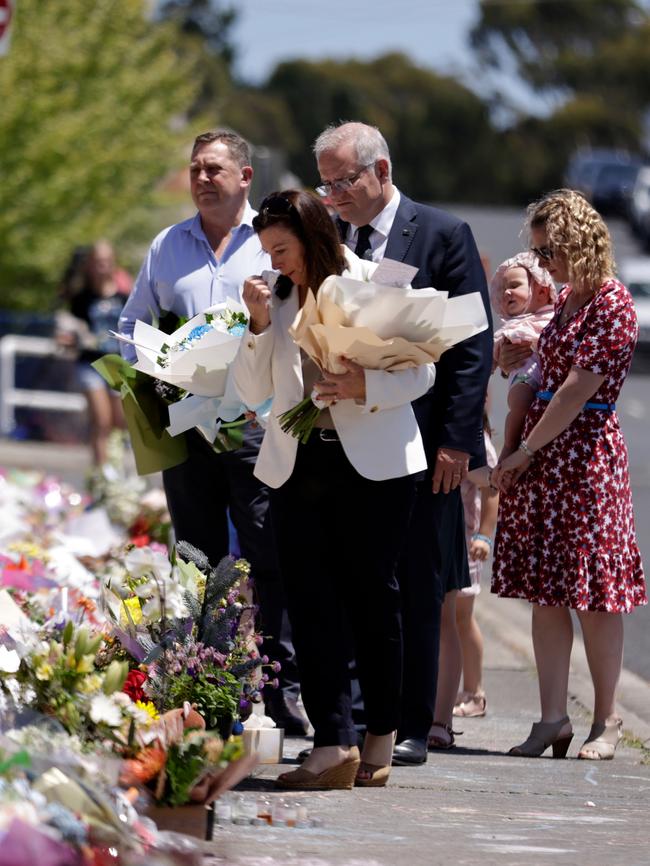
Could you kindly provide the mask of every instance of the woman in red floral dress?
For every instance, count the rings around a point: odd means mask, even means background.
[[[629,291],[615,279],[609,232],[600,216],[578,192],[559,189],[529,207],[527,222],[533,250],[556,281],[565,284],[556,304],[555,315],[538,340],[543,385],[529,411],[519,449],[494,469],[493,481],[502,491],[494,564],[492,590],[502,596],[524,598],[533,603],[532,630],[541,701],[541,721],[534,724],[527,741],[511,750],[514,755],[539,756],[551,745],[555,757],[564,757],[573,735],[567,712],[568,675],[573,632],[570,610],[575,610],[581,626],[595,694],[593,726],[577,757],[588,759],[611,759],[621,736],[622,720],[615,714],[615,695],[623,658],[623,614],[647,602],[642,565],[635,535],[626,446],[614,406],[629,369],[638,332],[635,310]]]

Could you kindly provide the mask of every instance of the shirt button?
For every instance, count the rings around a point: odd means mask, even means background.
[[[374,413],[378,411],[379,409],[379,407],[375,405],[376,406],[371,407],[369,411],[372,413]]]
[[[254,349],[255,343],[254,345],[254,341],[250,340],[249,342],[248,340],[247,347],[250,349]]]

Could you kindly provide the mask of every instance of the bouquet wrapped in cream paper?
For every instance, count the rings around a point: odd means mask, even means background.
[[[482,298],[479,292],[449,298],[448,293],[431,288],[416,289],[384,284],[380,281],[384,271],[382,263],[374,274],[372,282],[360,281],[341,276],[330,276],[321,285],[316,296],[309,292],[304,304],[290,328],[291,337],[315,362],[323,372],[342,373],[347,370],[341,363],[341,355],[368,369],[393,371],[437,361],[447,349],[487,328],[488,322]],[[326,404],[313,395],[280,416],[283,429],[305,442],[309,437],[315,421]]]

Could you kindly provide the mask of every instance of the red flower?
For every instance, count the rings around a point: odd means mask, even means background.
[[[122,691],[128,695],[132,701],[142,701],[146,700],[143,686],[147,679],[147,675],[143,672],[134,668],[127,675]]]
[[[130,538],[130,542],[136,547],[143,547],[149,545],[151,540],[149,535],[145,534],[141,534]]]

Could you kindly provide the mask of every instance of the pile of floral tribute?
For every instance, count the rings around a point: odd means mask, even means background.
[[[32,473],[0,473],[0,866],[120,863],[165,863],[177,862],[172,843],[136,811],[153,804],[208,803],[251,771],[252,760],[242,752],[241,725],[271,675],[261,671],[275,668],[259,652],[247,590],[248,564],[228,558],[213,568],[199,551],[181,543],[171,552],[154,538],[165,536],[165,516],[153,497],[127,496],[117,508],[119,484],[96,478],[94,502],[56,480]],[[98,525],[108,527],[110,550],[96,534]]]

